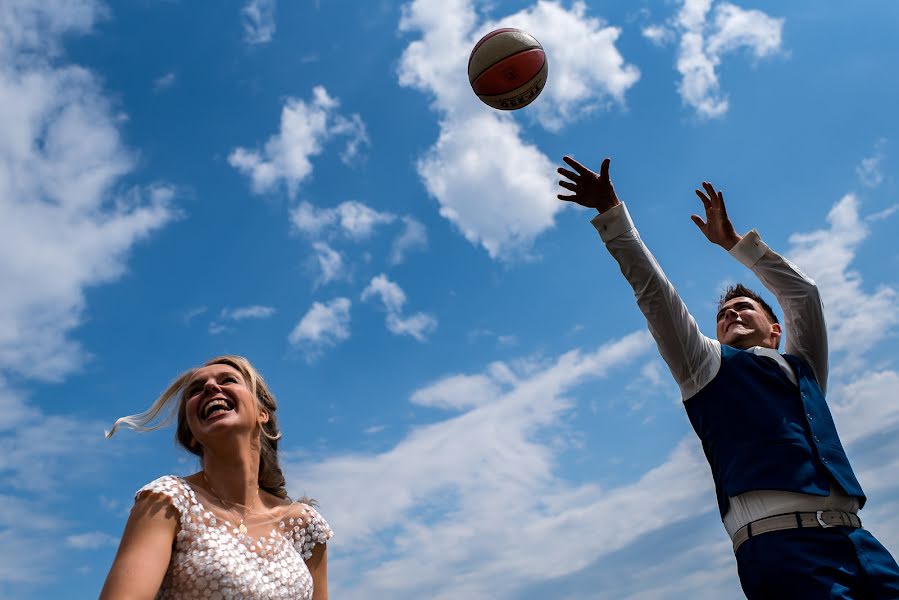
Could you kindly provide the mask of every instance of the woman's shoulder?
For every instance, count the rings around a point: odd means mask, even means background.
[[[285,527],[292,529],[296,546],[303,552],[304,558],[308,558],[313,547],[317,544],[325,544],[333,535],[333,531],[326,520],[312,504],[302,501],[292,503],[288,512],[289,517],[282,522]]]
[[[135,494],[135,500],[138,501],[146,497],[157,496],[161,496],[169,500],[174,506],[180,510],[188,507],[192,502],[193,496],[193,492],[189,486],[182,478],[172,475],[165,475],[150,482],[141,487]]]

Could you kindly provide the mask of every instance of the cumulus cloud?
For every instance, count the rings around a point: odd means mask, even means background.
[[[489,365],[484,372],[472,375],[462,374],[450,375],[414,392],[410,399],[411,403],[416,405],[456,410],[463,410],[494,402],[519,381],[513,370],[504,362],[496,362]]]
[[[380,299],[387,313],[386,322],[387,330],[396,335],[408,335],[421,342],[437,327],[437,320],[430,315],[419,312],[407,317],[403,316],[403,307],[406,301],[406,295],[399,285],[389,280],[384,273],[373,278],[364,290],[361,297],[364,302],[376,296]]]
[[[321,242],[314,242],[313,248],[318,269],[320,270],[320,274],[315,283],[316,287],[335,281],[342,279],[346,276],[344,260],[342,254],[330,247],[327,243]]]
[[[427,247],[427,234],[424,225],[409,215],[399,217],[389,212],[379,211],[363,203],[351,200],[343,202],[333,208],[319,208],[304,200],[290,211],[290,220],[294,230],[311,240],[317,267],[321,274],[315,285],[321,285],[345,278],[347,267],[342,254],[333,247],[335,241],[345,240],[358,243],[370,239],[379,229],[397,222],[403,223],[403,229],[393,241],[388,262],[393,265],[401,263],[409,252]]]
[[[664,46],[672,42],[676,38],[672,30],[664,26],[654,25],[650,25],[643,28],[641,32],[643,36],[658,46]]]
[[[312,306],[301,319],[289,335],[288,340],[290,344],[301,349],[310,361],[314,360],[326,349],[334,346],[350,337],[350,313],[351,301],[343,297],[337,297],[326,303],[314,302]]]
[[[896,309],[898,292],[892,287],[884,285],[870,292],[864,288],[861,275],[850,267],[858,248],[870,233],[865,221],[859,214],[860,204],[856,196],[848,193],[834,205],[827,215],[828,228],[810,232],[792,234],[786,255],[816,281],[824,301],[825,311],[829,331],[828,336],[831,352],[843,353],[843,357],[837,364],[837,372],[847,372],[860,367],[863,355],[890,335],[899,321],[899,313]]]
[[[576,2],[567,11],[559,3],[540,1],[533,7],[494,21],[479,24],[471,0],[416,0],[403,7],[400,31],[421,35],[406,47],[399,65],[399,84],[418,89],[429,96],[440,117],[440,133],[436,143],[418,162],[418,171],[429,194],[439,202],[441,215],[454,224],[471,243],[483,246],[493,258],[508,259],[525,256],[534,238],[554,224],[554,215],[562,206],[555,198],[554,164],[523,136],[523,131],[513,117],[484,107],[471,91],[466,78],[465,60],[477,40],[489,30],[511,24],[528,29],[542,43],[553,60],[549,68],[549,81],[542,95],[527,110],[545,127],[554,130],[582,115],[623,101],[625,93],[640,77],[635,67],[626,64],[614,44],[620,31],[587,14],[584,2]]]
[[[121,142],[115,109],[104,96],[99,79],[88,69],[64,63],[59,44],[61,35],[88,31],[104,10],[98,3],[85,1],[32,3],[15,1],[3,3],[0,13],[0,129],[0,210],[0,278],[4,283],[4,293],[0,297],[0,368],[40,379],[57,379],[77,368],[88,353],[68,336],[82,321],[86,307],[84,295],[87,288],[116,280],[126,269],[126,261],[133,246],[175,218],[174,188],[159,183],[123,191],[122,180],[135,168],[134,154]]]
[[[438,142],[418,161],[418,171],[427,189],[440,203],[439,214],[454,224],[469,243],[481,245],[494,259],[514,259],[526,256],[535,237],[554,225],[554,216],[563,206],[557,199],[553,163],[533,145],[521,140],[521,127],[514,121],[485,112],[457,122],[443,122]]]
[[[393,214],[386,212],[380,212],[360,202],[354,201],[344,201],[334,208],[318,208],[303,200],[296,208],[291,211],[290,218],[293,225],[297,231],[311,238],[329,237],[338,234],[356,240],[363,240],[370,237],[380,225],[392,223],[396,218]]]
[[[245,39],[249,44],[262,44],[270,42],[276,30],[275,16],[276,0],[249,0],[244,6],[241,11],[242,20],[244,29]]]
[[[884,178],[882,170],[882,164],[886,158],[885,146],[886,144],[886,139],[880,139],[876,144],[872,155],[864,158],[856,168],[856,173],[862,184],[870,188],[876,188],[883,182]]]
[[[426,248],[427,246],[427,234],[425,226],[420,222],[414,218],[409,216],[405,216],[401,218],[404,225],[403,231],[395,238],[392,247],[389,262],[394,265],[402,263],[409,252]]]
[[[492,363],[482,372],[447,376],[412,394],[413,403],[456,411],[452,417],[414,429],[394,446],[376,454],[344,454],[313,463],[287,464],[288,481],[294,475],[315,492],[333,521],[342,523],[343,549],[336,568],[357,574],[350,580],[335,583],[344,598],[388,597],[393,598],[513,598],[539,581],[557,578],[580,570],[650,532],[714,509],[714,499],[704,460],[694,439],[677,445],[663,462],[628,484],[606,490],[592,484],[573,485],[554,472],[560,448],[545,444],[547,433],[559,427],[573,407],[569,392],[580,383],[600,380],[655,350],[647,333],[641,332],[613,341],[590,352],[571,351],[540,365]],[[547,540],[559,539],[564,531],[564,541],[540,556],[541,569],[533,570],[534,549],[545,547]],[[357,489],[366,489],[367,503],[353,500]],[[620,519],[624,513],[645,515],[636,521]]]
[[[476,32],[474,37],[479,38],[490,31],[502,27],[516,27],[529,32],[539,40],[551,58],[548,82],[538,101],[531,106],[538,120],[545,128],[554,131],[598,109],[610,109],[616,104],[623,105],[625,93],[640,79],[640,71],[633,65],[627,64],[615,45],[621,33],[621,28],[609,26],[600,18],[588,15],[586,2],[575,1],[568,10],[558,2],[540,0],[530,8],[483,25]]]
[[[649,25],[642,30],[643,35],[660,46],[680,35],[680,40],[676,66],[681,78],[678,89],[684,103],[692,108],[701,118],[713,118],[722,116],[727,112],[729,105],[727,96],[721,89],[717,71],[724,54],[746,48],[757,60],[781,53],[784,18],[772,17],[759,10],[746,10],[728,2],[719,2],[712,10],[713,0],[683,0],[680,10],[668,25]]]
[[[311,175],[313,169],[311,159],[322,152],[325,143],[336,137],[349,137],[344,155],[348,159],[356,156],[360,144],[368,144],[364,124],[356,114],[348,118],[338,113],[339,101],[329,96],[324,86],[316,86],[309,101],[293,98],[286,99],[281,115],[280,130],[269,138],[261,149],[250,149],[239,147],[233,150],[228,158],[230,165],[250,178],[252,192],[259,194],[273,191],[282,181],[291,199],[295,197],[301,183]]]

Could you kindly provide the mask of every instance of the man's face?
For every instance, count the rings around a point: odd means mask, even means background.
[[[747,349],[755,346],[759,346],[776,349],[781,333],[781,328],[779,324],[773,323],[758,302],[748,297],[739,296],[729,300],[721,306],[717,315],[716,334],[718,341],[723,344],[742,349]]]

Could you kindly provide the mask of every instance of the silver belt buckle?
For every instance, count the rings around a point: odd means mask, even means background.
[[[830,525],[824,522],[821,515],[826,511],[819,510],[815,513],[818,524],[823,528],[830,528],[838,526],[836,525]]]

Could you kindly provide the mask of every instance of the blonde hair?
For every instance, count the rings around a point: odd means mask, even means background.
[[[269,419],[262,426],[260,438],[260,455],[258,485],[262,489],[280,498],[288,499],[284,477],[279,464],[277,452],[278,442],[282,435],[278,427],[276,415],[277,404],[264,379],[246,358],[234,355],[222,355],[209,360],[203,366],[220,364],[229,366],[241,373],[261,408],[268,413]],[[107,439],[123,426],[138,431],[150,431],[161,428],[170,422],[173,415],[177,414],[176,442],[188,451],[202,458],[204,449],[195,440],[189,429],[185,413],[187,384],[199,369],[195,368],[182,374],[168,387],[146,411],[117,419],[106,435]],[[171,400],[177,396],[179,400],[176,408]]]

